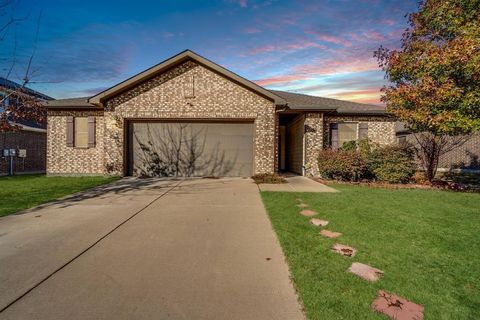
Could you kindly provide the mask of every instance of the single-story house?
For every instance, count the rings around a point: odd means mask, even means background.
[[[364,136],[379,144],[396,143],[395,121],[383,107],[266,89],[210,61],[188,49],[92,97],[48,101],[47,152],[47,173],[53,175],[80,174],[105,174],[147,176],[250,176],[257,173],[288,171],[303,175],[314,175],[318,173],[317,158],[318,152],[327,145],[336,145]]]
[[[8,121],[13,125],[19,129],[15,131],[0,132],[0,175],[30,173],[45,173],[46,169],[46,134],[47,132],[45,123],[39,123],[33,120],[17,120],[16,122]],[[16,96],[19,90],[24,94],[41,101],[53,100],[53,98],[34,90],[24,87],[17,83],[7,79],[0,77],[0,113],[3,113],[9,106],[17,101]],[[9,156],[10,150],[14,150],[15,156]]]

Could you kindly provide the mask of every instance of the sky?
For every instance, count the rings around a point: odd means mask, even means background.
[[[9,80],[22,81],[29,59],[33,55],[30,71],[30,87],[58,99],[93,95],[146,69],[184,50],[189,49],[266,88],[367,103],[379,104],[380,88],[387,83],[372,53],[381,45],[390,48],[399,48],[402,33],[407,26],[406,14],[418,10],[418,0],[319,0],[315,1],[251,0],[198,0],[194,1],[170,0],[145,1],[141,0],[102,0],[92,1],[60,0],[11,0],[12,5],[0,9],[0,22],[6,22],[12,16],[19,20],[0,33],[0,76],[5,77],[13,64]]]

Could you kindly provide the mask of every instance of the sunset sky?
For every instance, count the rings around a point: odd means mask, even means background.
[[[296,1],[269,0],[178,1],[77,1],[19,0],[12,15],[23,18],[14,26],[10,27],[0,44],[0,76],[5,76],[12,63],[12,57],[16,57],[15,68],[9,79],[16,81],[21,79],[35,44],[36,21],[41,13],[39,34],[33,61],[31,87],[56,98],[87,96],[92,95],[186,49],[190,49],[242,76],[268,88],[368,103],[379,103],[379,89],[385,84],[384,75],[373,56],[373,51],[381,45],[391,48],[398,47],[402,32],[407,26],[406,13],[416,11],[418,0]],[[4,22],[12,13],[8,11],[0,18]]]

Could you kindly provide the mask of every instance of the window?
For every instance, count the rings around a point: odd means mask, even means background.
[[[74,120],[74,133],[75,131],[74,141],[75,147],[86,148],[88,147],[88,118],[86,117],[75,117]]]
[[[347,122],[343,123],[330,123],[330,146],[335,149],[343,146],[343,144],[352,141],[356,141],[358,138],[358,123],[354,122]]]
[[[353,140],[357,140],[358,123],[339,123],[338,126],[338,136],[339,146],[341,147],[345,143],[349,142]]]

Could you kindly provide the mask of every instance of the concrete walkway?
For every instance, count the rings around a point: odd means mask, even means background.
[[[123,180],[115,186],[99,189],[19,215],[0,218],[0,310],[1,319],[303,319],[282,253],[263,206],[256,185],[248,179],[192,180],[178,181],[146,180]]]
[[[315,181],[309,178],[302,176],[292,176],[286,178],[287,183],[281,184],[259,184],[259,189],[262,191],[292,192],[338,192],[338,191],[321,183]]]

